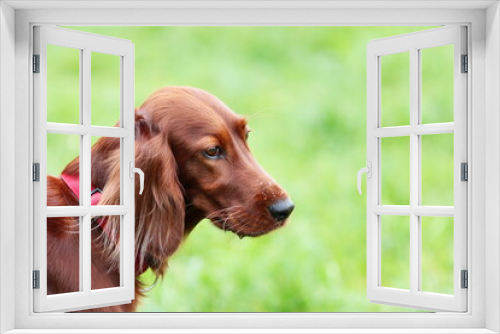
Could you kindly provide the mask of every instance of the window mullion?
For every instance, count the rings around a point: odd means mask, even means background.
[[[411,211],[410,216],[410,289],[411,293],[415,293],[419,290],[420,280],[420,239],[419,226],[420,218],[413,211],[420,203],[420,136],[416,134],[414,130],[419,125],[420,89],[420,73],[419,50],[413,47],[410,51],[410,126],[411,130],[410,137],[410,207]]]
[[[91,200],[91,135],[89,130],[81,138],[81,145],[80,174],[81,204],[86,211],[80,226],[81,244],[80,243],[81,269],[80,274],[84,292],[91,293],[91,216],[90,212]],[[81,96],[81,121],[83,126],[90,130],[91,122],[91,50],[87,48],[82,51]]]
[[[126,137],[130,132],[126,130],[121,128],[112,127],[92,126],[86,126],[78,124],[49,123],[47,124],[47,133],[61,134],[76,135],[84,135],[89,132],[92,136],[107,137],[119,138]]]
[[[414,210],[418,210],[422,205],[422,135],[426,131],[418,132],[417,131],[427,127],[422,126],[422,103],[421,105],[422,97],[422,54],[420,49],[416,51],[417,60],[416,60],[418,68],[415,74],[417,76],[415,82],[417,91],[416,92],[417,100],[415,101],[416,113],[415,119],[416,123],[414,127],[415,131],[417,148],[417,165],[416,167],[418,172],[417,179],[417,204]],[[417,262],[418,270],[418,291],[422,291],[422,216],[420,213],[417,217],[417,211],[412,211],[417,220],[418,228],[417,226],[418,258],[418,264]],[[437,128],[434,130],[449,131],[449,124],[447,125],[443,124],[443,128]]]

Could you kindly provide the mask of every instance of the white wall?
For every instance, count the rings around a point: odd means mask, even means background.
[[[487,10],[486,29],[486,67],[488,71],[486,78],[486,118],[488,121],[486,125],[486,169],[485,174],[487,179],[486,186],[486,217],[491,221],[486,226],[486,254],[496,254],[496,259],[500,258],[500,247],[497,241],[500,233],[499,223],[500,221],[500,178],[498,166],[500,166],[500,153],[498,149],[500,142],[500,135],[499,131],[500,119],[499,111],[500,103],[500,65],[498,61],[500,53],[500,22],[499,3],[490,6]],[[500,263],[489,264],[486,267],[486,327],[496,332],[500,332],[500,324],[498,315],[500,311],[498,300],[500,299],[500,287],[498,283],[500,276]]]
[[[13,123],[14,117],[14,108],[15,82],[11,79],[14,78],[15,62],[14,52],[15,46],[15,11],[8,5],[0,2],[0,42],[1,46],[0,52],[0,168],[0,253],[11,254],[12,256],[0,256],[0,298],[0,333],[14,328],[14,305],[12,305],[15,284],[14,279],[15,270],[14,245],[15,209],[14,200],[15,194],[14,171],[15,162],[14,139],[15,135]]]
[[[14,327],[13,307],[18,306],[17,325],[22,326],[27,317],[28,295],[33,292],[24,288],[32,269],[26,261],[19,261],[16,265],[17,272],[18,292],[14,295],[14,275],[6,274],[14,271],[13,247],[14,223],[13,199],[14,195],[14,158],[18,160],[16,172],[27,176],[15,185],[18,189],[15,193],[19,203],[17,214],[18,235],[28,235],[28,202],[26,195],[30,181],[29,151],[25,149],[14,153],[12,148],[15,134],[12,125],[14,114],[14,82],[8,78],[14,78],[14,41],[13,37],[14,11],[0,1],[0,40],[2,47],[0,51],[0,247],[0,272],[0,333]],[[486,171],[481,162],[480,174],[487,172],[486,189],[478,187],[476,191],[482,192],[481,201],[487,204],[489,221],[487,251],[500,256],[500,246],[492,241],[500,234],[500,177],[498,169],[500,162],[500,151],[491,148],[500,144],[499,126],[500,88],[500,17],[498,5],[488,8],[487,26],[489,37],[486,45],[493,52],[488,55],[487,68],[482,67],[481,74],[487,69],[488,77],[488,90],[484,89],[484,81],[480,81],[481,91],[487,91],[487,108],[484,108],[484,96],[478,96],[473,103],[481,106],[475,110],[487,110],[487,142],[474,149],[480,157],[480,151],[489,148]],[[210,12],[181,10],[157,11],[154,15],[141,11],[101,11],[97,13],[89,10],[69,11],[49,11],[45,13],[47,22],[113,22],[117,23],[130,22],[137,24],[144,22],[182,22],[188,25],[203,22],[214,24],[224,21],[245,23],[278,21],[285,25],[293,22],[353,22],[349,11],[307,11],[301,14],[293,13],[287,16],[285,10],[264,12],[252,11],[223,15],[223,10]],[[19,10],[16,17],[18,42],[17,57],[20,61],[17,71],[18,82],[16,126],[16,146],[28,149],[29,138],[28,134],[29,105],[24,93],[28,88],[28,21],[39,21],[40,15],[32,11]],[[487,327],[500,333],[499,312],[500,289],[498,285],[500,274],[500,262],[487,268]],[[316,327],[347,325],[368,327],[355,317],[340,316],[333,319],[316,316],[313,320]],[[420,17],[422,22],[442,22],[443,16],[442,11],[437,10],[399,15],[396,22],[405,22],[405,16]],[[394,20],[394,12],[370,11],[361,16],[356,16],[356,22],[382,22]],[[208,323],[206,319],[172,316],[169,326],[179,326],[187,321],[192,325],[194,320],[200,328]],[[232,316],[225,326],[253,326],[256,318],[241,319],[237,316]],[[447,11],[455,22],[467,22],[472,21],[469,12]],[[475,221],[482,225],[485,220],[483,206],[473,207]],[[474,34],[485,26],[483,10],[476,12],[481,20],[473,20],[475,24]],[[285,317],[276,320],[303,326],[304,321],[302,317]],[[484,298],[475,298],[472,309],[481,314],[485,304]],[[385,315],[375,318],[375,326],[387,326]],[[477,135],[484,130],[482,123],[474,119],[474,129]],[[441,318],[428,322],[427,326],[442,327]],[[49,328],[56,326],[51,318],[43,318],[44,324]],[[462,317],[455,326],[468,326],[467,317]],[[485,319],[481,318],[474,326],[483,328]],[[479,269],[483,269],[484,261],[475,261],[474,269],[480,263]],[[150,318],[161,326],[165,326],[162,319]],[[18,246],[24,249],[28,249],[27,242],[19,242]],[[123,318],[116,320],[137,322],[136,318]],[[485,245],[476,243],[472,254]],[[478,69],[477,65],[473,72],[478,79]],[[472,171],[477,182],[479,174]],[[19,301],[13,306],[14,297]],[[83,322],[89,322],[84,318],[79,318]],[[477,233],[471,237],[477,240]],[[219,318],[209,318],[215,321]]]

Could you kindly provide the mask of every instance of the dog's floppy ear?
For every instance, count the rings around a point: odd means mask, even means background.
[[[171,149],[168,144],[166,134],[161,133],[145,141],[136,141],[136,157],[135,166],[141,169],[145,175],[143,195],[137,193],[138,185],[136,183],[136,214],[136,252],[139,261],[148,261],[148,265],[158,274],[162,273],[164,260],[178,249],[184,235],[184,227],[185,207],[183,189],[178,178],[178,167]]]
[[[153,122],[147,112],[136,109],[135,120],[135,131],[136,135],[135,146],[135,167],[140,168],[144,173],[144,193],[139,196],[139,178],[136,176],[135,213],[135,248],[137,269],[149,267],[159,276],[163,273],[165,260],[179,247],[184,235],[184,222],[185,210],[183,190],[177,175],[177,163],[167,140],[167,129],[160,130]],[[100,204],[107,205],[115,205],[119,204],[120,167],[119,160],[114,161],[108,181],[105,186]],[[112,236],[118,234],[119,217],[111,216],[106,226],[107,234]],[[109,251],[109,255],[115,252]]]

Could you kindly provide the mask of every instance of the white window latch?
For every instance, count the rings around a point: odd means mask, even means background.
[[[371,162],[367,162],[367,167],[363,168],[360,169],[357,173],[357,187],[359,194],[362,194],[361,187],[361,178],[363,173],[365,173],[367,174],[367,178],[370,179],[372,175],[371,170]]]
[[[129,169],[130,173],[129,175],[131,179],[134,179],[134,173],[135,173],[139,174],[140,180],[140,189],[139,194],[142,194],[144,189],[144,172],[139,168],[135,168],[134,166],[134,162],[131,161],[129,164]]]

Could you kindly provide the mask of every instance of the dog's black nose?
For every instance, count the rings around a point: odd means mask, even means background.
[[[281,200],[274,203],[268,207],[269,212],[270,212],[274,219],[280,222],[281,222],[288,218],[294,209],[295,206],[294,206],[293,202],[289,199],[284,199],[286,200]]]

